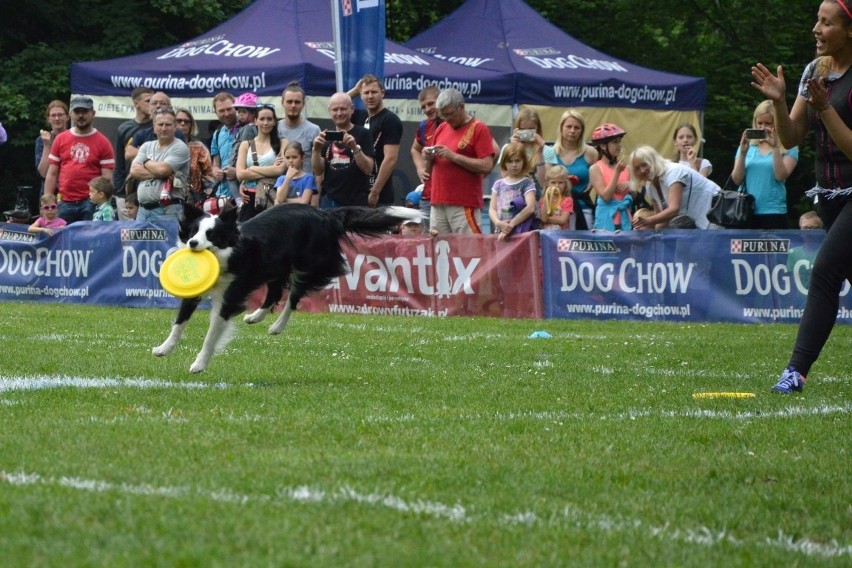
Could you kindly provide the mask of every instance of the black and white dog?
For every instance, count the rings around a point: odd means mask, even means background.
[[[264,319],[280,299],[285,288],[289,288],[289,298],[280,316],[269,328],[269,334],[280,334],[305,294],[325,288],[333,279],[347,273],[341,244],[349,235],[378,236],[386,233],[405,220],[421,218],[418,210],[402,207],[372,209],[364,207],[343,207],[327,211],[300,204],[275,206],[244,223],[237,225],[237,209],[227,205],[218,216],[212,216],[190,205],[185,205],[180,222],[178,246],[198,250],[209,249],[219,260],[221,271],[218,281],[208,293],[212,300],[209,328],[202,347],[190,369],[195,374],[207,368],[214,353],[222,351],[233,336],[233,317],[244,311],[247,297],[264,283],[269,288],[264,301],[258,309],[243,318],[247,323],[257,323]],[[152,350],[153,355],[164,356],[173,352],[202,297],[182,300],[175,322],[167,339]]]

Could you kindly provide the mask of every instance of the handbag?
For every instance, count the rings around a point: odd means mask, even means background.
[[[728,189],[734,184],[730,177],[723,188],[713,196],[710,207],[707,213],[707,219],[712,223],[727,228],[745,228],[748,224],[754,210],[755,201],[753,196],[748,194],[744,183],[736,189]]]
[[[276,178],[265,177],[256,180],[254,203],[255,210],[259,212],[275,206],[276,192],[275,184]],[[254,138],[250,142],[250,148],[254,164],[258,163],[257,153]]]

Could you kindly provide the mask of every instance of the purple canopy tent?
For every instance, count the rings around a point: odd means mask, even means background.
[[[616,122],[628,130],[627,145],[632,148],[641,143],[651,144],[667,154],[673,152],[672,133],[678,124],[688,121],[700,130],[706,98],[706,86],[703,78],[678,75],[645,68],[610,56],[585,45],[552,24],[521,0],[470,0],[429,29],[406,42],[406,46],[445,61],[467,65],[472,68],[511,73],[515,84],[513,104],[533,107],[541,115],[546,138],[554,140],[560,115],[566,107],[579,108],[585,116],[589,135],[593,127],[604,122]]]
[[[629,106],[635,108],[700,110],[704,108],[706,97],[705,81],[701,78],[677,75],[649,69],[612,57],[585,45],[552,24],[521,0],[470,0],[435,25],[407,42],[406,46],[444,60],[477,68],[514,74],[516,84],[514,102],[520,104],[575,106]],[[470,33],[475,24],[476,33]]]
[[[262,97],[278,97],[289,82],[298,81],[309,95],[326,97],[335,92],[334,51],[331,9],[329,0],[257,0],[234,17],[199,37],[175,46],[117,59],[73,64],[71,70],[72,93],[92,96],[102,101],[97,109],[100,116],[130,116],[128,94],[136,86],[147,86],[167,92],[173,98],[202,100],[209,103],[215,93],[225,90],[235,94],[251,90]],[[441,87],[453,85],[467,90],[466,97],[473,103],[505,105],[511,98],[512,80],[508,73],[471,69],[425,56],[401,45],[386,41],[385,80],[389,99],[417,99],[418,90],[433,82]],[[121,97],[112,102],[108,97]]]

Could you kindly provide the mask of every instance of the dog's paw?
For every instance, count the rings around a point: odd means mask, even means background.
[[[281,322],[277,321],[268,327],[268,335],[278,335],[283,331],[286,326],[286,322],[282,324]]]
[[[250,314],[246,314],[243,319],[244,323],[252,324],[260,322],[266,317],[269,312],[269,310],[263,308],[259,308]]]
[[[166,356],[170,354],[174,351],[175,345],[167,342],[155,347],[151,349],[152,354],[159,357]]]
[[[203,361],[197,358],[190,367],[190,372],[194,374],[200,373],[206,370],[209,361]]]

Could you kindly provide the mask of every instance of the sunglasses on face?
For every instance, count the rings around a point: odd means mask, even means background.
[[[178,118],[177,120],[176,118],[176,123],[181,124],[189,124],[191,123],[190,119]]]
[[[53,210],[57,209],[58,206],[55,204],[51,204],[53,205],[43,205],[42,208],[44,210]]]

